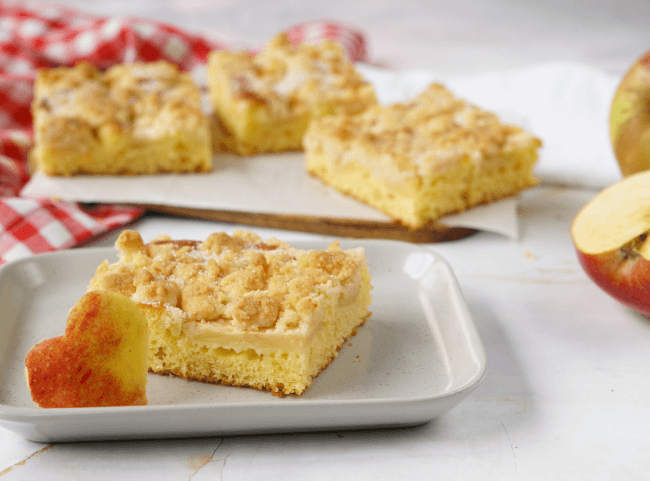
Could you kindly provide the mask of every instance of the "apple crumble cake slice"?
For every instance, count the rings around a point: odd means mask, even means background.
[[[516,194],[523,189],[536,185],[537,180],[532,173],[542,141],[518,127],[501,123],[497,116],[457,98],[441,84],[433,84],[408,103],[373,107],[357,115],[340,114],[316,119],[311,123],[304,139],[307,171],[328,184],[384,212],[398,222],[413,229],[420,228],[446,214],[461,211],[473,206]]]
[[[339,112],[356,113],[376,103],[374,87],[361,76],[347,57],[343,48],[337,41],[325,40],[316,45],[305,43],[292,46],[286,33],[280,33],[269,42],[261,52],[254,56],[244,51],[215,51],[210,54],[207,69],[209,94],[215,113],[215,120],[222,134],[221,143],[229,150],[243,154],[301,149],[303,136],[309,122],[312,118]]]
[[[120,64],[101,72],[88,62],[82,62],[71,68],[63,67],[39,70],[35,83],[33,107],[35,145],[31,153],[31,160],[35,168],[48,175],[68,176],[78,174],[150,174],[162,172],[209,172],[212,168],[212,151],[209,120],[201,108],[201,92],[188,73],[180,72],[172,63],[161,61],[148,63]]]
[[[190,241],[175,241],[163,236],[145,245],[137,231],[123,231],[116,243],[121,259],[113,264],[101,263],[90,283],[89,290],[102,289],[121,293],[139,303],[148,320],[150,333],[149,370],[159,373],[171,373],[185,378],[269,390],[278,395],[301,394],[310,386],[314,378],[331,363],[347,338],[354,335],[370,314],[371,290],[370,275],[362,248],[342,250],[336,241],[325,250],[299,250],[278,239],[263,240],[254,233],[238,230],[231,235],[216,232],[202,242]]]

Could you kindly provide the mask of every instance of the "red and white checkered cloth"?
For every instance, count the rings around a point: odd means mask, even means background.
[[[38,68],[73,65],[82,60],[90,61],[101,68],[124,62],[167,60],[190,72],[203,69],[210,51],[228,48],[226,44],[156,21],[129,17],[100,17],[57,6],[35,9],[27,8],[23,3],[12,3],[0,0],[0,264],[31,255],[75,246],[97,235],[135,220],[144,212],[138,207],[104,205],[90,209],[77,204],[51,199],[28,199],[19,197],[20,190],[29,179],[27,156],[32,140],[32,120],[30,110],[35,75]],[[318,20],[290,27],[287,32],[292,42],[317,41],[326,38],[341,41],[351,61],[365,61],[367,56],[366,42],[363,34],[354,28],[334,21]]]

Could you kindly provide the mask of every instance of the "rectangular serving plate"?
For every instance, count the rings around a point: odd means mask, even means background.
[[[113,248],[86,248],[39,255],[13,262],[0,268],[0,363],[0,425],[32,441],[45,442],[182,437],[408,426],[423,424],[455,407],[481,382],[488,368],[485,351],[449,263],[431,250],[402,242],[375,240],[341,240],[342,248],[364,247],[374,287],[370,318],[343,347],[338,356],[302,396],[276,397],[267,392],[184,380],[176,377],[149,374],[147,390],[149,405],[97,408],[40,409],[32,400],[24,376],[24,359],[30,348],[41,340],[63,334],[69,310],[83,294],[97,266],[104,260],[115,261],[117,257]],[[325,249],[326,242],[303,241],[292,243],[295,247],[305,249]]]

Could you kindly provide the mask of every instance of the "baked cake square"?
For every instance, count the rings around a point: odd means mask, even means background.
[[[357,115],[340,114],[316,119],[311,123],[304,139],[307,171],[331,186],[384,212],[395,220],[412,229],[418,229],[446,214],[461,211],[473,206],[516,194],[523,189],[536,185],[537,180],[532,173],[542,141],[518,127],[501,123],[497,116],[457,98],[441,84],[433,84],[408,103],[373,107]]]
[[[243,155],[264,152],[300,150],[304,133],[311,118],[340,112],[353,113],[359,112],[376,103],[374,87],[362,78],[348,58],[340,43],[326,39],[316,45],[304,43],[293,46],[284,32],[272,39],[261,52],[255,55],[242,51],[215,51],[210,54],[207,65],[208,89],[215,117],[223,138],[215,140],[227,149]]]
[[[269,390],[278,395],[302,394],[337,355],[346,339],[353,336],[369,315],[371,281],[363,248],[342,250],[336,241],[325,250],[299,250],[278,239],[263,240],[254,233],[238,230],[231,235],[216,232],[203,241],[174,241],[163,235],[145,246],[138,232],[125,230],[115,243],[121,258],[111,265],[106,260],[98,267],[88,289],[120,292],[140,304],[149,324],[149,370],[158,373],[171,373],[185,378]]]
[[[209,120],[202,110],[201,92],[188,73],[180,72],[172,63],[160,62],[115,65],[104,72],[98,71],[91,63],[83,62],[72,68],[39,69],[34,88],[33,112],[35,144],[30,157],[35,167],[47,175],[104,174],[150,174],[162,172],[209,172],[212,168],[212,151]]]

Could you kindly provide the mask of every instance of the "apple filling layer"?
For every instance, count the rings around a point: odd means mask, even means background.
[[[149,322],[150,339],[149,368],[154,372],[171,373],[188,378],[267,389],[280,394],[301,393],[311,384],[313,378],[332,361],[347,338],[352,336],[369,315],[370,293],[370,277],[362,248],[342,251],[336,242],[323,251],[298,250],[277,239],[263,240],[255,234],[239,230],[231,236],[224,233],[212,234],[204,242],[176,241],[161,236],[146,246],[136,231],[123,231],[116,244],[121,260],[111,265],[106,261],[99,266],[89,288],[120,292],[140,304]]]

